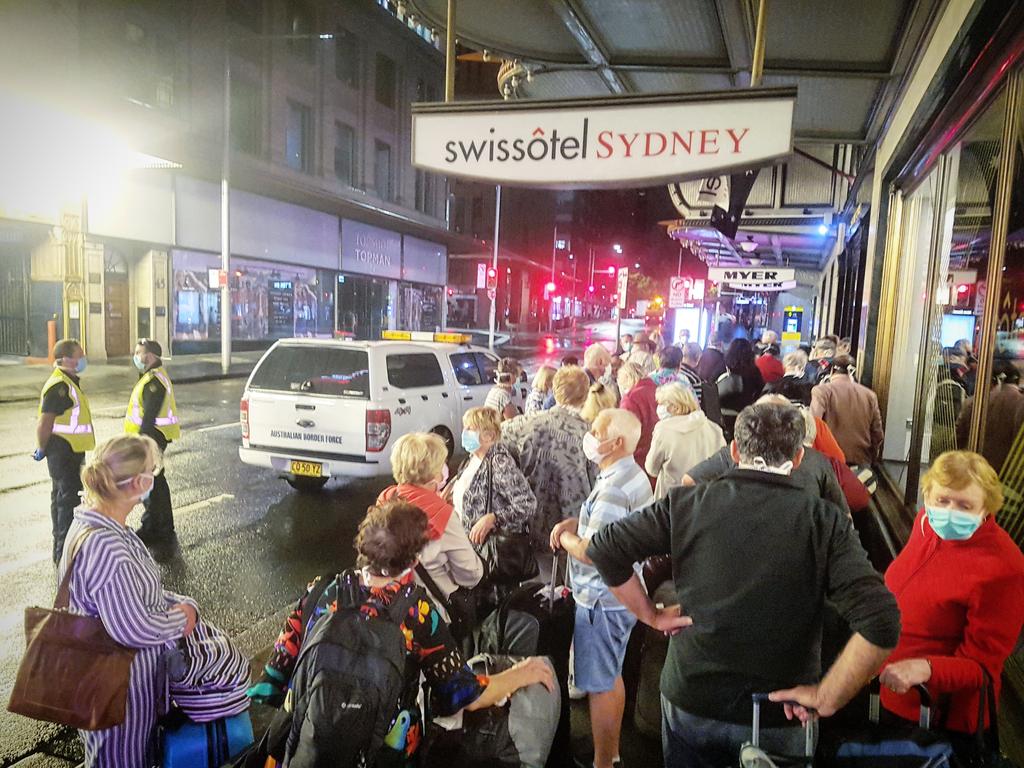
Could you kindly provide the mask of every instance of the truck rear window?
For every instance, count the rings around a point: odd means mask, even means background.
[[[365,351],[359,350],[325,347],[279,345],[268,353],[254,373],[250,384],[251,388],[266,390],[298,393],[321,394],[369,399],[369,385],[368,357]]]

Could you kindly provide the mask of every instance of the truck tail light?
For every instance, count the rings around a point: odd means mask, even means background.
[[[240,401],[240,421],[242,432],[242,436],[243,440],[248,440],[250,435],[249,422],[249,403],[248,394],[244,394]]]
[[[383,450],[389,439],[391,432],[391,412],[386,409],[371,409],[366,412],[365,434],[366,438],[366,451],[371,452],[379,452]]]

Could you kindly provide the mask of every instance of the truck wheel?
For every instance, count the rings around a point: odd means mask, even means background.
[[[319,491],[326,485],[328,478],[324,477],[316,478],[292,476],[285,478],[290,486],[301,493],[310,493]]]
[[[431,432],[441,437],[445,444],[447,451],[447,456],[450,460],[455,451],[455,444],[453,434],[445,427],[439,426],[432,429]]]

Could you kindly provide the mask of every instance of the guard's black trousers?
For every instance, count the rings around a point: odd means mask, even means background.
[[[144,504],[144,510],[138,535],[148,544],[169,539],[174,536],[175,532],[170,492],[164,470],[155,475],[153,489]]]
[[[62,554],[66,535],[72,522],[74,509],[81,503],[80,494],[83,488],[81,480],[81,470],[84,463],[85,452],[74,452],[67,441],[57,436],[51,436],[46,447],[46,457],[48,470],[51,478],[51,512],[53,543],[53,562],[58,563]]]

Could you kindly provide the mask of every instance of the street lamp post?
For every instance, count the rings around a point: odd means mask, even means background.
[[[231,93],[231,56],[232,44],[240,39],[249,41],[333,39],[333,34],[279,34],[277,35],[254,35],[237,38],[225,35],[224,56],[224,84],[221,187],[221,307],[220,315],[221,327],[221,365],[223,374],[229,374],[231,360],[232,338],[232,311],[230,285],[230,256],[231,250],[230,221]],[[225,17],[225,29],[227,29],[227,21]]]

